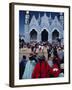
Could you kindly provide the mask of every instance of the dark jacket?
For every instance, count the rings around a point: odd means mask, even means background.
[[[19,79],[23,79],[22,78],[25,68],[27,61],[27,60],[22,59],[19,65]]]

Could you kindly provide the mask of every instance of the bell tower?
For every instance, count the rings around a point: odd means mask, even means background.
[[[26,11],[25,20],[25,24],[29,24],[29,11]]]
[[[64,27],[64,16],[62,12],[60,14],[60,21],[62,26]]]
[[[29,38],[30,40],[29,33],[29,11],[26,11],[25,20],[24,28],[24,32],[25,36],[24,34],[25,38],[25,42],[29,42],[30,41]]]

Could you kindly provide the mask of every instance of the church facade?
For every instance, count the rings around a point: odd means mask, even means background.
[[[25,19],[24,30],[24,38],[25,42],[38,41],[36,42],[44,41],[42,42],[47,41],[49,41],[51,43],[58,38],[63,38],[64,36],[64,18],[63,13],[60,13],[60,18],[59,20],[57,16],[54,17],[54,19],[52,19],[51,13],[49,17],[48,17],[45,12],[43,16],[40,16],[40,13],[39,15],[37,19],[36,19],[35,15],[33,15],[29,23],[29,20],[30,16],[29,15],[29,11],[26,11]]]

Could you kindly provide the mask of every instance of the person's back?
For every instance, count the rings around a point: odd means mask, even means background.
[[[59,50],[58,53],[59,59],[60,57],[61,61],[64,55],[64,52],[61,50]]]
[[[34,46],[32,46],[31,49],[32,53],[34,49]]]
[[[53,58],[50,53],[49,55],[48,53],[48,61],[47,61],[50,67],[54,66],[53,65]]]
[[[23,56],[23,57],[19,65],[19,79],[23,79],[22,78],[25,68],[27,62],[26,57],[27,56]]]
[[[53,54],[56,55],[57,55],[57,48],[55,46],[53,49]]]

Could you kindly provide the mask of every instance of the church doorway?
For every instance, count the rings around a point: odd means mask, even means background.
[[[30,32],[30,40],[32,41],[36,41],[37,39],[37,31],[36,33],[35,29],[31,29],[33,30]]]
[[[56,30],[54,30],[52,34],[52,40],[57,40],[58,37],[59,39],[59,32]]]
[[[41,40],[45,42],[46,41],[48,41],[48,32],[44,29],[41,34]]]

